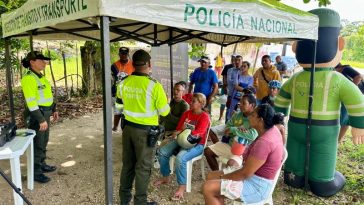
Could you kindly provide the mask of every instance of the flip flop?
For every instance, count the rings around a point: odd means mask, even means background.
[[[184,200],[184,197],[182,196],[177,196],[179,195],[171,197],[171,200],[174,201],[180,201]]]
[[[162,185],[167,184],[170,182],[165,182],[162,180],[157,180],[153,182],[153,186],[156,187],[160,187]]]
[[[174,201],[179,201],[184,200],[184,196],[183,195],[179,195],[175,194],[172,198],[171,196],[171,200]]]

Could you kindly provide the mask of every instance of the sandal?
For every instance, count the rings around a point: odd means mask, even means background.
[[[159,179],[153,182],[153,186],[158,188],[159,187],[162,185],[170,183],[168,182],[167,182],[162,179]]]
[[[184,191],[181,192],[179,189],[178,192],[177,190],[172,198],[171,196],[171,200],[174,201],[180,201],[184,199],[184,195],[183,197]]]
[[[184,199],[183,195],[173,195],[175,196],[171,197],[171,200],[174,201],[180,201],[184,200]]]

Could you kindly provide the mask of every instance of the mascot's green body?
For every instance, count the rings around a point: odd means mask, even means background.
[[[317,9],[310,12],[318,15],[320,20],[319,31],[319,38],[317,43],[316,68],[314,76],[314,91],[312,109],[312,120],[310,144],[310,155],[308,176],[310,188],[313,193],[319,196],[332,196],[342,189],[345,183],[345,177],[340,173],[335,171],[338,140],[340,109],[340,102],[344,104],[348,111],[350,124],[353,128],[353,139],[363,139],[363,130],[358,128],[364,128],[364,98],[359,89],[341,74],[334,71],[334,67],[338,64],[341,59],[344,43],[343,39],[339,37],[340,27],[340,17],[335,11],[327,9]],[[306,123],[308,116],[308,102],[309,96],[311,63],[313,46],[313,42],[308,40],[303,40],[294,45],[297,60],[304,69],[303,71],[295,74],[283,85],[278,97],[275,101],[276,110],[287,113],[290,105],[290,116],[288,124],[288,138],[287,142],[288,158],[285,164],[284,171],[284,175],[285,183],[291,186],[299,188],[304,187],[307,124]]]

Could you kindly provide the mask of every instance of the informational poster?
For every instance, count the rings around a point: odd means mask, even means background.
[[[170,47],[167,45],[156,47],[152,47],[151,51],[152,63],[151,61],[152,67],[152,77],[158,80],[162,84],[164,89],[167,94],[169,99],[171,98],[171,77],[170,54]],[[188,43],[180,43],[172,46],[173,52],[172,50],[173,56],[172,62],[173,64],[173,84],[180,81],[184,81],[187,82],[188,78]]]

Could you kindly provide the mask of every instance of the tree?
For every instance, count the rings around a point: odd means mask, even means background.
[[[359,25],[361,26],[356,27],[353,31],[350,36],[346,36],[345,39],[346,43],[345,48],[343,55],[343,59],[346,60],[353,61],[357,61],[362,62],[364,58],[364,50],[362,47],[363,44],[364,46],[364,24]]]

